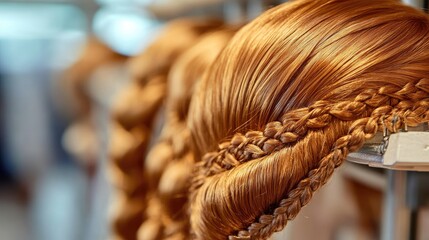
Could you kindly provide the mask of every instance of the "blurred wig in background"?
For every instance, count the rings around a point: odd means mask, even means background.
[[[222,22],[215,20],[197,20],[183,19],[170,22],[150,46],[140,54],[129,61],[129,68],[133,79],[131,84],[120,93],[113,106],[112,117],[111,140],[109,146],[109,156],[111,163],[109,168],[111,180],[117,190],[114,205],[112,209],[113,226],[112,239],[137,240],[137,230],[147,216],[148,199],[147,194],[149,187],[146,173],[143,169],[145,156],[148,145],[157,136],[154,123],[162,120],[158,113],[167,93],[167,79],[172,65],[181,54],[196,43],[202,34],[215,30],[221,26]],[[155,207],[150,206],[151,211],[156,211]]]
[[[139,240],[171,239],[180,240],[190,239],[187,206],[187,197],[190,179],[194,162],[190,147],[190,134],[186,124],[190,100],[195,87],[202,77],[204,72],[216,58],[219,53],[234,34],[235,30],[224,27],[220,30],[203,35],[195,44],[181,55],[173,66],[168,77],[167,92],[165,104],[165,121],[158,141],[150,150],[145,160],[144,168],[147,178],[146,184],[150,186],[151,191],[147,194],[149,203],[146,213],[148,217],[139,230]]]
[[[95,73],[103,67],[110,66],[117,64],[124,64],[127,58],[117,53],[94,37],[89,39],[83,53],[75,64],[65,71],[64,77],[60,83],[61,98],[62,102],[60,104],[65,111],[63,113],[71,118],[71,123],[64,134],[63,141],[65,149],[87,169],[92,172],[96,164],[96,161],[99,156],[100,147],[100,141],[97,137],[95,123],[93,117],[94,100],[90,92],[90,82]]]

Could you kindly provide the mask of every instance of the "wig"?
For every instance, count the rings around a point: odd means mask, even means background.
[[[122,64],[126,61],[127,57],[117,53],[96,38],[90,38],[87,43],[80,58],[68,69],[64,73],[59,85],[61,96],[58,97],[60,101],[61,110],[68,110],[65,114],[71,117],[71,123],[67,128],[63,136],[63,145],[67,152],[68,152],[83,164],[90,172],[96,164],[96,160],[99,154],[98,139],[93,121],[92,122],[91,116],[93,109],[93,100],[88,89],[89,82],[97,70],[107,65]]]
[[[87,42],[80,57],[70,68],[65,71],[64,76],[61,82],[62,96],[68,105],[64,108],[71,112],[70,115],[77,117],[87,116],[91,110],[91,98],[88,92],[87,87],[88,82],[93,73],[99,68],[105,65],[115,63],[122,63],[128,58],[115,52],[109,47],[94,37],[91,37]]]
[[[190,100],[194,87],[201,78],[205,70],[215,59],[234,33],[234,29],[222,29],[202,36],[196,44],[179,57],[169,74],[168,83],[168,92],[165,105],[165,120],[160,139],[149,152],[145,162],[145,168],[148,178],[147,184],[151,185],[152,192],[148,194],[151,198],[150,203],[154,207],[148,207],[148,218],[139,231],[139,239],[177,239],[189,239],[189,225],[186,208],[187,194],[194,161],[190,148],[190,137],[189,130],[186,126],[186,122]]]
[[[415,126],[429,120],[429,17],[424,13],[393,0],[297,0],[271,9],[241,29],[232,39],[209,70],[192,99],[188,121],[193,143],[195,159],[200,159],[192,184],[190,212],[191,229],[196,239],[265,239],[275,232],[280,230],[297,215],[301,208],[309,202],[314,192],[324,185],[337,167],[341,165],[349,152],[358,150],[366,140],[371,138],[384,127],[393,132],[397,131],[402,125]]]
[[[221,22],[214,20],[178,20],[170,23],[158,37],[153,44],[138,56],[130,60],[128,65],[133,79],[132,83],[120,93],[112,109],[113,119],[109,155],[112,160],[110,168],[110,177],[118,192],[118,200],[115,205],[113,216],[114,221],[113,225],[114,239],[123,239],[130,240],[137,239],[137,230],[147,216],[145,210],[147,206],[147,192],[149,188],[143,168],[146,149],[152,137],[152,129],[154,120],[166,94],[166,81],[171,67],[175,60],[187,49],[192,46],[203,33],[216,29],[220,26]]]

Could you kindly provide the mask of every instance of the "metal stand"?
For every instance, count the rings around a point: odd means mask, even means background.
[[[387,170],[388,180],[387,188],[385,194],[383,214],[383,222],[381,240],[403,240],[408,239],[409,232],[410,228],[410,211],[407,207],[406,200],[407,183],[406,180],[407,172],[403,171]]]
[[[392,170],[387,170],[388,179],[388,183],[385,195],[383,214],[383,224],[381,234],[381,240],[404,240],[406,239],[413,240],[417,239],[418,213],[418,208],[427,203],[429,199],[429,187],[425,179],[429,178],[429,174],[427,173]],[[427,8],[428,4],[428,0],[403,0],[403,2],[412,6],[419,8]]]
[[[381,237],[382,240],[413,240],[417,239],[418,231],[418,219],[419,209],[429,205],[429,185],[427,184],[429,181],[429,173],[425,172],[397,171],[395,170],[388,170],[388,183],[385,195],[384,211],[383,216],[383,225]]]

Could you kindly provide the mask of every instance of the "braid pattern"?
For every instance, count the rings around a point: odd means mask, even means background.
[[[183,173],[183,165],[189,165],[188,160],[186,156],[190,151],[188,144],[189,142],[189,134],[183,122],[179,121],[174,113],[170,113],[164,126],[163,136],[151,150],[146,160],[152,162],[161,162],[162,165],[156,164],[164,169],[152,169],[145,167],[149,177],[149,183],[153,189],[150,199],[159,205],[158,210],[155,214],[146,214],[149,216],[142,225],[141,230],[143,235],[147,235],[145,239],[166,239],[172,236],[176,236],[176,239],[185,239],[188,231],[188,226],[183,216],[185,207],[186,199],[183,199],[185,186],[176,180],[183,178],[183,174],[187,177],[186,171]],[[163,189],[163,182],[166,178],[171,182],[172,178],[176,181],[173,188]],[[166,151],[170,153],[164,157],[159,151]],[[155,229],[150,225],[156,224],[160,226]],[[161,145],[165,148],[159,149],[156,147]],[[148,207],[146,211],[150,212],[152,207]],[[174,168],[174,173],[171,172]]]
[[[152,239],[184,240],[189,238],[189,231],[190,227],[187,209],[189,183],[192,176],[192,167],[195,161],[191,149],[190,131],[187,127],[186,121],[188,116],[188,110],[194,87],[198,82],[204,72],[211,64],[235,32],[226,27],[219,29],[200,36],[195,45],[186,50],[176,61],[169,72],[167,93],[164,112],[165,122],[163,123],[161,136],[150,150],[145,160],[144,170],[148,177],[146,184],[150,185],[149,191],[151,202],[157,202],[160,207],[156,214],[148,214],[140,229],[139,234],[147,240]],[[151,211],[149,206],[146,211]]]
[[[118,191],[118,196],[122,194],[125,200],[121,206],[125,209],[116,211],[113,224],[115,228],[113,232],[115,238],[131,240],[141,238],[147,239],[144,229],[139,229],[144,220],[160,214],[152,213],[150,208],[156,208],[157,201],[149,201],[154,190],[148,185],[150,172],[142,168],[146,160],[146,154],[149,143],[157,137],[154,127],[155,118],[159,113],[167,94],[167,81],[171,68],[175,62],[185,51],[196,43],[202,34],[218,29],[223,23],[217,20],[187,19],[179,19],[169,23],[159,35],[156,40],[147,47],[143,52],[132,59],[127,66],[133,78],[130,88],[126,89],[115,101],[112,111],[112,120],[118,125],[121,130],[112,133],[112,143],[109,150],[111,161],[111,178]],[[152,235],[156,238],[157,230],[162,228],[159,217],[156,222],[149,222]],[[131,203],[136,203],[138,214],[127,215],[126,208],[131,208]],[[115,148],[121,149],[115,152]],[[171,42],[172,37],[176,40]]]
[[[429,90],[429,79],[422,79],[416,83],[408,83],[404,87],[390,86],[383,87],[378,90],[369,90],[360,94],[352,101],[344,101],[337,103],[332,103],[323,100],[315,102],[312,106],[287,113],[282,117],[283,121],[276,121],[268,123],[263,131],[250,131],[245,134],[236,133],[230,141],[220,143],[217,151],[209,153],[203,156],[203,160],[197,164],[196,170],[196,174],[193,180],[191,191],[198,189],[204,182],[205,178],[212,176],[231,169],[245,162],[265,156],[282,149],[287,146],[290,146],[306,136],[309,131],[313,131],[321,129],[327,126],[331,121],[334,118],[344,121],[349,121],[361,118],[376,108],[387,104],[394,105],[399,105],[397,110],[403,112],[407,116],[412,113],[404,110],[411,99],[417,100],[426,98]],[[415,122],[410,120],[407,124]]]
[[[114,234],[117,239],[132,240],[137,238],[137,232],[145,217],[144,213],[148,204],[145,198],[148,190],[145,184],[146,175],[142,173],[143,157],[150,140],[152,134],[150,130],[152,127],[152,122],[156,114],[146,114],[148,117],[143,118],[140,123],[127,126],[124,126],[119,120],[112,132],[112,139],[110,157],[111,160],[109,169],[111,173],[110,176],[111,181],[117,190],[117,197],[122,195],[122,202],[114,212],[112,225]],[[163,87],[156,91],[151,94],[156,96],[157,101],[149,101],[146,111],[153,112],[159,108],[165,95],[165,81],[158,84]],[[114,151],[118,146],[122,146],[119,151]],[[138,86],[143,89],[146,86]]]
[[[364,117],[352,122],[349,128],[348,134],[337,139],[330,153],[321,159],[317,167],[310,171],[307,176],[298,183],[295,188],[288,193],[286,198],[282,199],[272,213],[262,215],[253,223],[244,230],[240,231],[234,235],[229,236],[229,240],[260,239],[266,239],[273,233],[279,231],[284,228],[288,221],[294,219],[302,207],[306,205],[310,200],[314,192],[316,191],[328,181],[334,170],[342,164],[349,153],[358,150],[366,140],[372,138],[381,127],[385,126],[389,131],[394,132],[406,123],[409,126],[415,126],[421,123],[429,121],[429,100],[428,81],[424,80],[417,84],[422,91],[416,91],[408,94],[408,96],[418,96],[414,102],[405,98],[394,106],[386,105],[374,109],[369,117]],[[399,119],[394,123],[393,118]],[[395,98],[399,97],[396,94]]]

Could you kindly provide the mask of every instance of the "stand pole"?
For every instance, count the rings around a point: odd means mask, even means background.
[[[381,235],[381,240],[402,240],[409,239],[410,233],[410,210],[407,206],[406,200],[407,192],[406,186],[407,184],[407,171],[402,171],[388,170],[387,174],[388,176],[388,182],[384,200],[383,219],[383,223]]]

